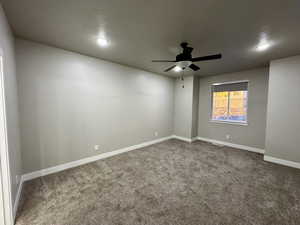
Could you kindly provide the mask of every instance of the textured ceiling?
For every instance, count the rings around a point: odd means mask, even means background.
[[[178,45],[183,41],[188,41],[195,49],[192,56],[200,56],[208,54],[223,53],[223,59],[214,61],[197,63],[201,68],[196,75],[209,75],[246,69],[267,65],[269,60],[300,54],[300,31],[299,27],[300,15],[300,0],[294,0],[157,0],[28,0],[24,1],[16,0],[1,0],[9,21],[16,35],[20,37],[103,59],[162,74],[173,76],[178,75],[174,72],[165,73],[161,71],[173,64],[167,63],[152,63],[151,59],[174,59],[179,50]],[[263,52],[256,52],[255,48],[262,37],[272,42],[271,48]],[[100,48],[96,43],[98,35],[105,36],[110,42],[110,46],[106,48]]]

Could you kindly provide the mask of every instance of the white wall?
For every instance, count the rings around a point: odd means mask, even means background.
[[[194,76],[193,86],[193,90],[192,115],[192,138],[197,137],[198,135],[198,125],[199,107],[199,83],[200,77],[198,77]]]
[[[184,77],[183,81],[181,78],[177,78],[175,83],[174,114],[174,134],[181,137],[190,139],[197,136],[198,111],[199,95],[199,78],[195,76]]]
[[[19,183],[20,182],[16,180],[16,176],[22,174],[21,155],[19,137],[19,117],[17,87],[15,65],[15,60],[14,39],[3,10],[0,4],[0,52],[3,56],[4,84],[5,94],[6,108],[7,130],[7,135],[8,143],[11,174],[12,196],[13,203],[14,203]]]
[[[173,117],[174,79],[89,57],[32,42],[16,39],[18,80],[20,97],[21,127],[21,133],[24,173],[33,171],[80,159],[94,155],[141,143],[173,134]],[[100,146],[100,151],[93,150],[96,144]],[[154,135],[157,130],[158,136]]]
[[[200,77],[199,103],[198,136],[215,140],[222,141],[264,149],[265,147],[266,114],[267,105],[268,75],[268,68],[261,68],[257,69],[249,70],[234,73],[230,73],[214,76]],[[241,80],[249,80],[248,95],[248,125],[246,126],[212,122],[210,121],[211,117],[211,84],[234,81],[239,81]],[[230,135],[230,140],[226,139],[226,135]]]
[[[193,76],[189,76],[191,77],[185,77],[183,82],[180,77],[176,79],[175,86],[174,109],[174,134],[181,137],[187,138],[191,138],[192,126],[192,117],[193,95],[193,90],[194,80]],[[182,87],[184,84],[184,88]]]
[[[268,101],[267,119],[266,142],[266,155],[277,158],[291,161],[300,162],[300,99],[300,56],[296,56],[288,58],[271,61],[270,67],[270,71]]]

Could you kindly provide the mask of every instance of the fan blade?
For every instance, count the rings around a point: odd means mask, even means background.
[[[193,62],[204,61],[209,60],[213,60],[222,58],[222,55],[220,54],[215,54],[217,55],[212,55],[200,57],[192,58],[191,62],[192,61]]]
[[[152,60],[152,62],[177,62],[174,60]]]
[[[192,64],[189,66],[192,70],[197,71],[201,68],[197,66],[198,65]]]
[[[174,65],[170,67],[163,72],[167,72],[171,70],[177,66],[175,65]]]

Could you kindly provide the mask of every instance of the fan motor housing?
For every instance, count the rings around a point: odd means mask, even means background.
[[[176,56],[176,61],[190,61],[188,60],[192,59],[192,55],[189,53],[182,53]]]

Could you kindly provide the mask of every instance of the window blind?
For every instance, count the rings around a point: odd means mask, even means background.
[[[217,92],[234,91],[247,91],[248,89],[248,81],[245,81],[241,82],[231,83],[217,84],[213,84],[212,86],[212,90],[213,92]]]

